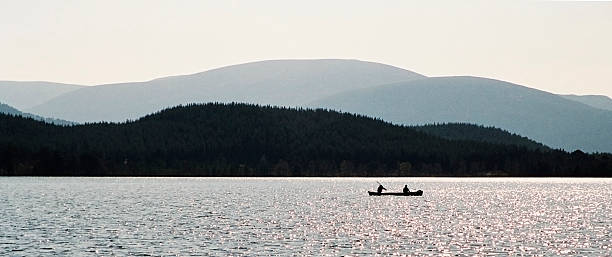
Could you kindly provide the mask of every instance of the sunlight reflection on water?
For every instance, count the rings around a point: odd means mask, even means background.
[[[184,255],[458,255],[520,254],[531,255],[612,255],[612,179],[538,178],[248,178],[57,178],[5,177],[0,180],[0,255]],[[404,184],[424,191],[424,197],[369,197],[366,191],[375,189],[379,180],[391,191],[401,191]]]

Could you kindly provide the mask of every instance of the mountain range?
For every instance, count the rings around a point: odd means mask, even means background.
[[[78,85],[48,82],[32,81],[0,81],[0,102],[7,104],[20,110],[25,110],[44,103],[51,99],[61,95],[85,87]]]
[[[6,89],[19,88],[22,82],[0,82],[0,101],[4,102],[40,116],[83,122],[134,120],[167,107],[190,103],[221,102],[240,102],[282,106],[324,108],[366,115],[398,124],[414,126],[430,123],[469,123],[500,128],[529,138],[554,148],[560,148],[570,151],[578,149],[589,152],[612,152],[612,112],[595,97],[562,96],[498,80],[473,77],[429,77],[407,70],[383,64],[353,60],[273,60],[234,65],[195,74],[167,77],[144,82],[110,84],[86,87],[62,84],[47,86],[54,89],[39,95],[28,93],[5,95]],[[28,101],[28,95],[32,95],[32,101]],[[25,92],[32,87],[23,87]]]
[[[612,111],[612,99],[609,97],[601,95],[560,95],[563,97],[570,100],[577,101],[595,108]]]
[[[45,103],[26,110],[47,117],[55,117],[80,122],[109,121],[124,121],[128,119],[135,119],[170,106],[189,103],[218,102],[241,102],[287,106],[296,106],[305,104],[320,98],[348,90],[364,88],[376,85],[403,81],[425,77],[419,74],[384,64],[347,60],[320,60],[312,61],[290,60],[266,61],[230,66],[190,75],[168,77],[145,82],[111,84],[81,88],[54,98]]]
[[[464,122],[498,127],[525,136],[554,148],[561,148],[572,151],[578,149],[591,152],[596,151],[612,152],[612,112],[596,108],[550,93],[498,80],[474,77],[434,77],[345,92],[318,100],[308,105],[343,111],[363,114],[399,124],[426,124],[444,122]]]

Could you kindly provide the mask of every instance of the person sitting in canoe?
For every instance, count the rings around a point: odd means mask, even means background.
[[[406,194],[410,192],[406,184],[405,187],[403,189],[403,193]]]
[[[379,184],[379,186],[377,190],[377,191],[379,194],[383,191],[381,190],[385,190],[387,189],[383,187],[382,184]]]

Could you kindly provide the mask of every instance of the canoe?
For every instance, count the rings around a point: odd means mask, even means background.
[[[385,192],[381,193],[368,191],[368,194],[371,196],[394,195],[392,196],[421,196],[423,195],[423,191],[421,190],[417,190],[419,191],[403,193],[404,192]]]

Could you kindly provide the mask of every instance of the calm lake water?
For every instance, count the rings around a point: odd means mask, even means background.
[[[356,255],[449,255],[586,255],[591,256],[612,255],[612,179],[537,178],[289,178],[73,178],[1,177],[0,182],[0,256],[71,255],[134,255],[139,256],[178,255],[182,256],[267,255],[313,255],[317,256]],[[366,191],[376,189],[379,180],[391,191],[400,191],[405,183],[410,189],[423,189],[424,197],[368,196]]]

